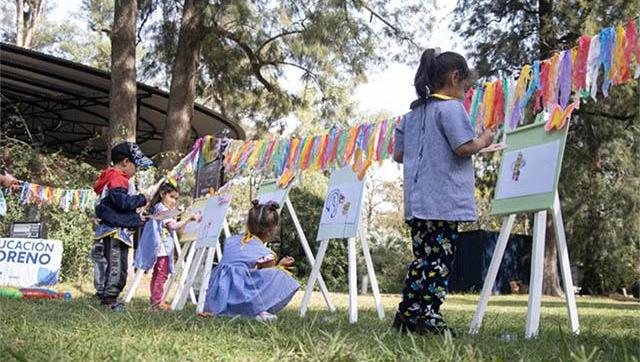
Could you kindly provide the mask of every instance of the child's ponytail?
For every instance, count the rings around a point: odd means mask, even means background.
[[[414,79],[414,85],[418,98],[411,103],[410,108],[412,110],[426,103],[429,96],[438,89],[445,85],[449,73],[453,71],[458,71],[462,79],[466,79],[470,77],[471,73],[464,57],[457,53],[453,52],[448,52],[440,53],[439,49],[435,49],[431,48],[426,50],[422,53],[419,66]]]

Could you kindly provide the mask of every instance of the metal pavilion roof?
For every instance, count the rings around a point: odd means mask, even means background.
[[[73,156],[83,155],[90,163],[104,164],[106,160],[106,144],[102,136],[109,123],[109,105],[110,73],[74,62],[4,43],[0,43],[0,89],[1,97],[0,131],[31,144],[35,144],[47,151],[62,150],[65,154]],[[166,122],[166,114],[168,106],[168,92],[138,82],[137,87],[138,105],[137,141],[145,153],[153,155],[159,152]],[[195,104],[191,132],[193,138],[207,134],[217,134],[227,129],[231,138],[245,139],[244,130],[235,122],[229,120],[220,114],[201,105]],[[9,118],[24,119],[27,127],[15,127],[16,122],[8,122]]]

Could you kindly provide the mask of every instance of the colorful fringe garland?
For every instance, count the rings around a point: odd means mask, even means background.
[[[474,89],[469,89],[464,98],[464,106],[470,114],[470,123],[477,128],[505,127],[513,129],[524,121],[524,111],[533,96],[535,112],[543,109],[551,114],[545,126],[548,131],[562,128],[572,111],[578,108],[581,99],[592,97],[595,101],[598,90],[598,77],[602,66],[604,78],[601,85],[601,93],[608,98],[610,85],[624,84],[633,78],[640,79],[640,36],[637,31],[640,22],[637,18],[629,21],[625,26],[609,27],[592,37],[585,35],[579,38],[577,46],[570,50],[555,53],[551,58],[523,66],[517,80],[499,79]],[[324,171],[336,167],[352,166],[360,178],[373,163],[388,159],[393,154],[394,130],[402,117],[393,118],[348,128],[332,128],[328,133],[312,136],[273,140],[240,140],[218,139],[208,136],[197,139],[191,151],[168,173],[168,177],[179,179],[196,169],[200,161],[207,162],[218,156],[214,153],[224,144],[224,165],[226,174],[232,177],[249,171],[279,177],[281,184],[288,184],[299,171]],[[98,196],[91,189],[69,190],[34,184],[24,181],[18,198],[22,204],[33,203],[57,205],[65,210],[93,210]]]
[[[334,167],[340,167],[351,165],[356,173],[363,175],[367,168],[374,162],[379,162],[389,158],[393,151],[393,132],[401,117],[393,118],[364,124],[350,128],[334,128],[327,133],[298,138],[271,140],[231,140],[225,152],[224,165],[226,174],[231,176],[240,174],[249,171],[266,174],[277,177],[294,175],[301,171],[324,171]]]
[[[92,189],[68,189],[56,188],[23,181],[19,193],[19,200],[20,204],[25,205],[29,203],[34,203],[42,205],[51,205],[62,208],[67,212],[71,210],[78,211],[76,210],[84,211],[89,210],[93,211],[96,201],[98,197]]]
[[[592,37],[585,35],[579,38],[577,46],[570,50],[555,53],[552,57],[523,67],[514,87],[509,79],[499,79],[492,82],[486,82],[483,86],[469,90],[465,96],[464,105],[470,115],[472,125],[478,128],[490,128],[506,124],[510,130],[515,128],[524,120],[524,111],[531,96],[535,96],[534,110],[543,110],[557,114],[559,109],[575,109],[573,102],[591,96],[595,101],[598,90],[598,78],[601,68],[604,76],[600,89],[604,97],[609,97],[609,86],[623,84],[634,78],[640,78],[640,37],[637,31],[640,19],[632,19],[624,26],[604,28],[599,34]]]

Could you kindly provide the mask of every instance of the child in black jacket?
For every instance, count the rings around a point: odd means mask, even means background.
[[[106,260],[106,269],[102,288],[96,288],[102,304],[115,311],[122,311],[124,306],[116,300],[126,284],[128,264],[128,254],[129,248],[132,244],[129,230],[142,226],[143,221],[137,210],[149,204],[148,197],[135,193],[129,180],[136,172],[138,168],[144,169],[153,165],[152,161],[143,154],[136,143],[124,142],[112,147],[111,158],[114,166],[104,170],[94,184],[94,191],[101,196],[95,211],[98,222],[95,236],[96,244],[91,254],[102,254],[103,260]]]

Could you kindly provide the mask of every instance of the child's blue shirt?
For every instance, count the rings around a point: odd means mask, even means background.
[[[142,232],[134,258],[134,267],[149,270],[153,268],[158,258],[158,252],[160,248],[164,248],[168,257],[170,273],[174,273],[173,255],[174,243],[172,232],[168,229],[167,224],[175,221],[170,219],[166,220],[151,220],[147,221]],[[159,201],[153,208],[154,215],[170,210]]]
[[[461,157],[455,154],[455,150],[460,146],[475,138],[476,134],[469,121],[469,117],[461,102],[457,100],[443,100],[430,98],[425,104],[418,107],[405,115],[395,130],[395,150],[403,153],[404,175],[404,213],[406,221],[415,218],[430,220],[465,221],[476,221],[476,214],[474,196],[474,173],[471,156]]]

